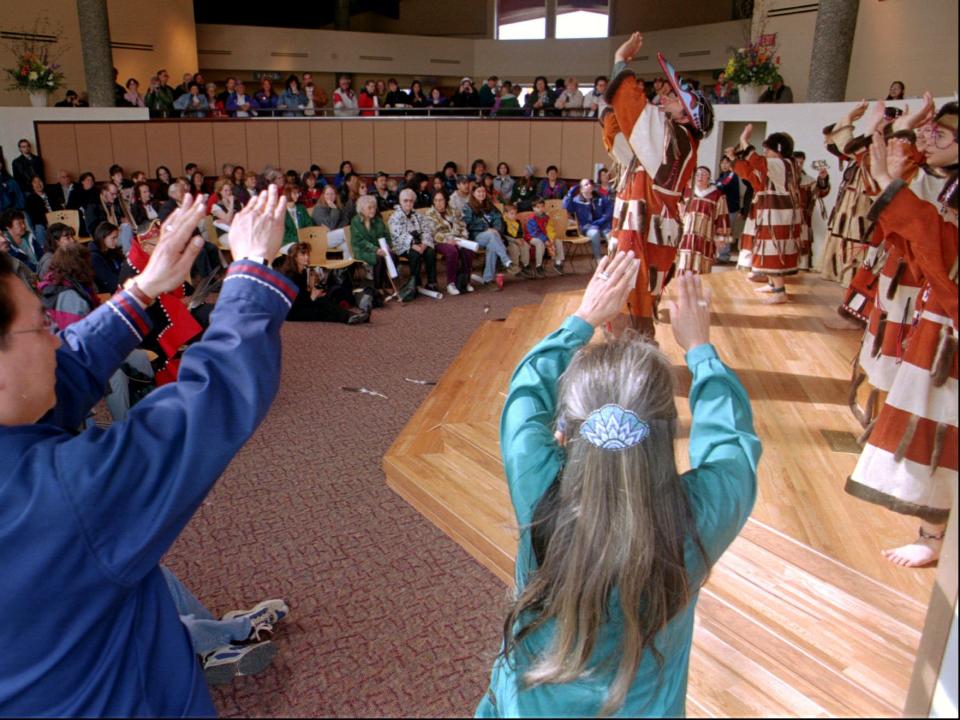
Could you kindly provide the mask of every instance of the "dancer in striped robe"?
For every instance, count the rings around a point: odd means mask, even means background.
[[[792,159],[793,141],[789,134],[776,132],[768,136],[764,142],[764,155],[759,155],[749,143],[753,125],[748,124],[741,134],[734,171],[754,188],[756,213],[752,263],[753,271],[767,276],[769,284],[760,287],[756,291],[772,293],[764,301],[767,305],[787,302],[785,277],[798,273],[801,222],[796,167]]]
[[[814,242],[813,225],[813,215],[817,200],[821,199],[829,194],[830,190],[829,174],[825,168],[819,171],[816,178],[807,175],[804,170],[804,165],[806,154],[800,151],[794,151],[794,157],[798,174],[798,188],[801,218],[800,255],[799,264],[801,269],[807,271],[812,269],[813,246]]]
[[[694,187],[685,189],[682,210],[682,233],[678,250],[676,271],[681,273],[689,270],[697,274],[709,273],[716,257],[718,245],[728,245],[731,240],[730,224],[725,194],[710,182],[711,175],[709,167],[701,166],[696,169],[694,180]]]
[[[618,189],[614,212],[612,234],[619,250],[633,250],[641,262],[635,289],[631,292],[625,309],[634,328],[653,337],[657,303],[673,270],[680,234],[679,201],[694,172],[698,143],[713,127],[712,109],[703,95],[680,81],[672,67],[660,55],[661,65],[673,89],[673,94],[665,96],[659,107],[647,102],[642,81],[625,64],[642,48],[642,36],[635,32],[616,52],[612,78],[605,95],[607,103],[602,119],[604,145],[619,167]]]
[[[870,153],[874,177],[883,190],[869,213],[887,239],[899,237],[909,267],[922,284],[903,354],[884,406],[869,432],[867,444],[846,486],[848,493],[921,520],[917,539],[883,554],[891,561],[901,566],[922,566],[938,559],[958,477],[958,367],[957,336],[960,319],[958,315],[957,146],[957,103],[951,103],[941,109],[934,124],[926,128],[924,150],[929,166],[947,168],[951,172],[940,198],[940,210],[916,196],[899,177],[903,162],[891,162],[881,135],[876,133]]]

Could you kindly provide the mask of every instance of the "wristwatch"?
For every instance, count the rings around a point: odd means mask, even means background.
[[[155,302],[155,298],[149,296],[137,285],[136,278],[130,278],[124,283],[123,288],[132,295],[146,308],[150,307]]]

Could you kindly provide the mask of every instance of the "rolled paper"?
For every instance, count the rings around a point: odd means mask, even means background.
[[[465,239],[459,238],[456,243],[459,247],[469,250],[473,252],[478,252],[480,247],[477,242]]]
[[[345,249],[345,233],[343,228],[338,228],[340,229],[329,230],[327,234],[328,247],[331,249]]]
[[[421,294],[432,298],[436,300],[439,300],[443,298],[443,294],[440,292],[421,287],[417,289],[418,294]]]
[[[385,238],[379,238],[378,241],[380,248],[385,251],[386,255],[385,258],[388,274],[390,278],[395,279],[397,278],[399,274],[395,265]]]

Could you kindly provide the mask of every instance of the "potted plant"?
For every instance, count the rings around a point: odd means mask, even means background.
[[[776,47],[761,44],[756,40],[745,48],[738,48],[728,62],[725,69],[725,76],[727,80],[737,85],[741,104],[756,103],[763,92],[779,75],[780,56],[776,52]]]
[[[9,89],[23,90],[29,94],[31,103],[35,107],[45,107],[48,103],[49,94],[61,87],[64,83],[64,75],[55,59],[66,49],[59,47],[55,57],[51,52],[51,47],[57,40],[59,33],[51,34],[48,21],[39,20],[31,33],[22,33],[23,37],[14,44],[8,46],[15,59],[15,66],[4,69],[10,81]]]

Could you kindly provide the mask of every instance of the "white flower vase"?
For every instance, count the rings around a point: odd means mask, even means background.
[[[765,85],[760,85],[752,84],[738,86],[739,100],[740,104],[754,104],[758,103],[760,97],[765,90]]]
[[[49,93],[44,91],[39,91],[37,92],[30,92],[29,95],[31,106],[36,107],[47,107],[48,103]]]

